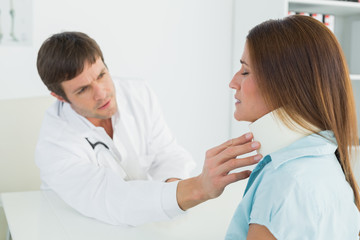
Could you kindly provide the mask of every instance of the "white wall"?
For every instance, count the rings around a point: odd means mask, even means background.
[[[228,83],[231,77],[232,0],[173,0],[105,0],[101,1],[87,0],[67,0],[57,1],[33,0],[33,45],[28,47],[0,46],[0,71],[3,75],[0,79],[0,99],[16,98],[47,95],[48,91],[42,84],[37,74],[36,65],[37,52],[43,41],[52,34],[62,31],[83,31],[95,39],[102,48],[107,65],[113,75],[139,77],[148,80],[160,99],[168,123],[181,144],[188,148],[199,163],[198,171],[200,170],[204,157],[205,150],[226,140],[229,135],[230,112]]]

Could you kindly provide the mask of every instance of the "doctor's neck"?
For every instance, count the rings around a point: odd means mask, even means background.
[[[112,119],[110,118],[105,119],[95,118],[86,117],[94,126],[98,127],[102,127],[111,138],[113,138],[113,134]]]
[[[265,157],[267,155],[291,144],[299,139],[312,134],[312,132],[302,127],[295,122],[289,118],[289,125],[293,127],[290,128],[280,119],[275,112],[280,110],[275,110],[263,116],[254,122],[249,125],[250,130],[253,134],[254,138],[254,141],[259,141],[261,144],[261,148],[257,152],[261,154]]]

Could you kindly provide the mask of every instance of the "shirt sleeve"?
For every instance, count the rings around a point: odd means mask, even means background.
[[[190,153],[177,143],[177,142],[166,123],[160,106],[156,97],[152,90],[146,85],[149,101],[149,112],[151,124],[150,126],[149,147],[149,153],[154,156],[154,160],[149,171],[149,173],[154,180],[164,181],[169,178],[175,178],[184,179],[189,177],[191,170],[195,168],[195,164]]]

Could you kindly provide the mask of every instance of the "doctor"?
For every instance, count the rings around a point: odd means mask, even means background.
[[[201,174],[195,177],[189,178],[189,173],[194,164],[190,154],[177,144],[165,122],[155,96],[144,81],[112,78],[105,64],[101,50],[95,41],[82,32],[63,32],[52,36],[45,41],[38,52],[37,66],[40,77],[57,101],[47,110],[40,133],[36,151],[36,162],[41,171],[42,189],[53,190],[67,203],[82,214],[114,225],[123,224],[134,226],[148,222],[170,219],[203,202],[219,196],[228,184],[247,178],[251,171],[229,173],[231,170],[256,163],[261,159],[261,155],[238,159],[236,157],[259,148],[260,143],[251,141],[253,137],[250,133],[228,141],[221,145],[207,151],[205,163]]]

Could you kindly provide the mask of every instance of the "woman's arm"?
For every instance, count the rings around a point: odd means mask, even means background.
[[[257,224],[250,224],[249,227],[247,238],[247,240],[276,240],[276,239],[272,234],[265,226]]]

